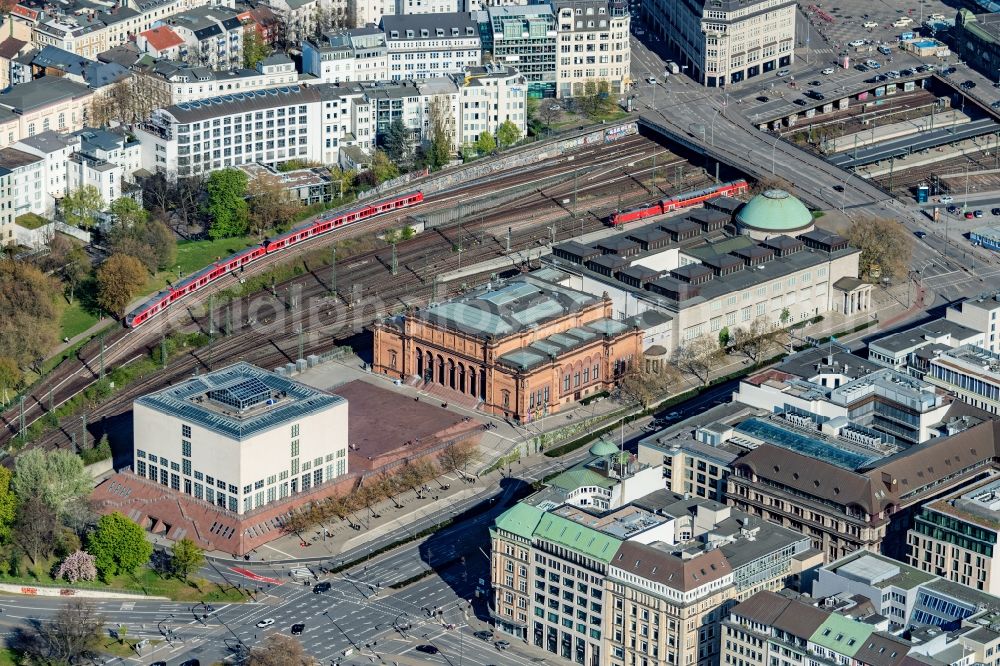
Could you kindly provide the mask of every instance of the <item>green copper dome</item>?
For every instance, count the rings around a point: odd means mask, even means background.
[[[737,214],[736,219],[739,224],[752,230],[771,233],[780,233],[797,232],[813,225],[813,216],[803,203],[786,191],[778,189],[771,189],[753,197]]]
[[[605,440],[600,440],[590,447],[589,453],[594,456],[601,457],[613,454],[618,452],[618,447],[612,443]]]

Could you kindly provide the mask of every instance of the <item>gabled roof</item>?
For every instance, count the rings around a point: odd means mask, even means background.
[[[621,546],[610,564],[633,575],[659,583],[676,590],[687,592],[723,578],[732,573],[732,567],[721,551],[717,549],[704,552],[688,559],[673,554],[658,548],[633,541],[626,541]]]
[[[560,516],[550,513],[546,513],[542,517],[534,531],[533,536],[581,553],[586,556],[591,557],[606,564],[610,563],[622,544],[620,540]]]
[[[771,626],[802,639],[807,639],[825,622],[830,613],[814,606],[770,591],[761,591],[733,608],[732,613],[764,625]]]
[[[0,43],[0,58],[10,60],[20,53],[21,49],[27,45],[27,42],[11,37],[9,37],[1,42]]]
[[[836,613],[831,613],[824,622],[812,635],[809,640],[814,643],[844,655],[851,657],[855,655],[874,632],[874,627],[845,617]]]
[[[854,659],[870,666],[902,666],[910,648],[910,644],[902,639],[896,637],[875,633],[863,642],[862,648],[855,653]]]
[[[168,26],[160,26],[140,33],[155,50],[161,51],[184,44],[184,40]]]
[[[495,519],[495,527],[514,534],[525,539],[530,540],[544,512],[536,506],[523,502],[519,502]]]

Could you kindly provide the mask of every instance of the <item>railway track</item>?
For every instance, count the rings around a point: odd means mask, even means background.
[[[128,388],[88,413],[90,423],[126,410],[135,396],[189,375],[196,368],[205,369],[242,358],[269,368],[284,363],[296,356],[300,336],[304,355],[333,347],[332,331],[358,330],[377,314],[386,313],[432,296],[434,275],[464,260],[467,264],[495,256],[506,249],[495,236],[487,237],[489,230],[516,215],[538,213],[539,200],[523,206],[483,215],[480,220],[423,234],[399,246],[399,273],[392,277],[388,271],[387,247],[362,253],[341,264],[339,284],[350,286],[333,297],[326,292],[329,270],[322,277],[314,270],[285,284],[273,294],[257,294],[229,303],[229,317],[218,307],[215,322],[232,321],[235,330],[203,349],[194,351],[171,363],[170,369],[135,381]],[[207,330],[209,316],[204,307],[209,295],[198,291],[160,320],[135,330],[116,330],[106,341],[105,366],[109,369],[149,353],[168,330]],[[81,349],[76,360],[65,362],[27,396],[25,403],[25,427],[42,417],[51,405],[57,407],[97,381],[99,344],[94,342]],[[429,197],[419,211],[432,211],[542,178],[539,171],[474,183]],[[582,223],[573,220],[557,229],[557,240],[578,234],[580,228],[598,228],[603,215],[619,195],[601,191],[620,188],[625,175],[604,184],[593,183],[577,190],[590,210]],[[541,175],[570,171],[587,172],[607,164],[606,150],[601,146],[574,153],[572,162],[560,157],[540,164]],[[374,219],[363,230],[345,229],[346,233],[323,236],[303,245],[303,250],[313,249],[331,241],[398,226],[411,211],[402,211]],[[630,137],[614,147],[617,152],[629,150],[637,161],[663,149],[648,139]],[[519,224],[510,247],[516,250],[537,244],[536,224]],[[59,428],[37,442],[46,448],[63,445],[72,439],[65,422]],[[5,412],[3,440],[8,441],[19,432],[18,407]],[[286,254],[256,262],[244,275],[257,274],[290,258]],[[464,237],[479,235],[478,243],[464,249],[464,257],[450,252],[456,237],[460,240]],[[533,194],[557,208],[556,199],[564,194],[568,185]],[[635,192],[632,188],[629,195],[648,196],[648,191]],[[224,279],[213,292],[230,285]]]

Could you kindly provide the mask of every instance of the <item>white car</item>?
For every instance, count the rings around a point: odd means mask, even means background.
[[[275,619],[271,618],[266,618],[256,623],[256,628],[263,628],[268,627],[275,624]]]
[[[777,72],[777,77],[782,77],[786,76],[790,73],[790,69],[782,69]]]
[[[877,22],[873,21],[866,21],[863,25],[863,27],[868,29],[877,28],[879,24]]]
[[[954,199],[953,196],[947,195],[943,196],[941,196],[939,200],[941,204],[949,204],[953,203]]]
[[[938,13],[934,13],[929,16],[929,20],[932,21],[941,21],[945,20],[945,16],[942,14]]]
[[[646,81],[647,81],[648,84],[653,85],[657,84],[657,79],[654,77],[647,77]]]
[[[824,75],[832,75],[834,72],[834,68],[830,67],[828,67],[824,69],[820,72]]]
[[[898,28],[907,27],[913,23],[913,19],[905,16],[896,20],[892,25]]]
[[[849,42],[850,47],[860,47],[865,45],[865,40],[860,39]]]

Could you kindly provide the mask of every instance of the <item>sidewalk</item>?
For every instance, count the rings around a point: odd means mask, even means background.
[[[71,348],[82,340],[88,339],[109,326],[113,320],[104,317],[84,331],[68,339],[63,341],[52,350],[47,357],[46,361],[62,354],[67,350]]]

